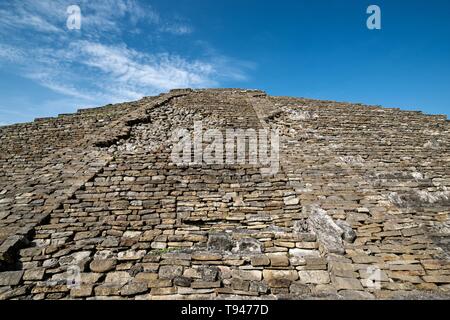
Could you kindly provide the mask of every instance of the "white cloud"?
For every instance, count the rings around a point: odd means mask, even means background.
[[[82,26],[83,34],[89,38],[106,38],[128,32],[130,27],[137,27],[138,24],[147,25],[160,23],[160,17],[148,4],[134,0],[78,0],[75,4],[80,7],[82,16]],[[67,7],[74,4],[72,0],[13,0],[0,4],[1,27],[0,32],[6,35],[12,31],[17,32],[18,29],[24,29],[41,32],[57,32],[61,33],[66,32]]]
[[[57,99],[53,98],[36,101],[33,97],[21,96],[23,97],[12,97],[8,102],[2,101],[0,105],[0,122],[6,125],[21,122],[33,121],[35,118],[56,116],[62,113],[74,113],[77,109],[86,108],[97,106],[96,104],[85,102],[77,98],[65,98]]]
[[[215,85],[216,83],[212,78],[214,75],[214,67],[207,62],[197,61],[188,61],[176,55],[164,54],[148,54],[136,51],[123,46],[111,46],[85,41],[80,41],[72,44],[71,49],[72,54],[76,56],[79,63],[87,66],[93,69],[95,74],[109,80],[106,82],[112,94],[121,90],[124,92],[131,92],[133,97],[142,96],[149,91],[162,91],[178,87],[194,87]]]

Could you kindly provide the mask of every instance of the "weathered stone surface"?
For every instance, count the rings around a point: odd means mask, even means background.
[[[358,279],[354,278],[334,277],[333,278],[333,283],[337,290],[363,290],[361,283]]]
[[[147,283],[148,287],[151,288],[164,288],[171,287],[172,283],[172,280],[170,279],[157,279],[153,280],[148,280]]]
[[[153,281],[159,278],[157,273],[143,272],[142,272],[137,274],[136,275],[134,279],[136,280],[134,281],[145,282]]]
[[[232,274],[233,278],[234,277],[240,278],[244,280],[255,281],[260,281],[262,278],[262,272],[258,270],[234,270]]]
[[[152,298],[153,300],[153,297],[163,295],[161,296],[171,295],[176,293],[176,288],[172,287],[153,287],[155,288],[151,288],[151,292]],[[168,299],[167,297],[166,299]]]
[[[93,286],[91,285],[87,285],[83,284],[76,288],[72,288],[70,291],[70,296],[74,298],[81,298],[91,296],[91,295],[93,291]]]
[[[48,268],[51,269],[57,267],[58,263],[58,259],[54,258],[46,260],[45,260],[42,265],[44,268]]]
[[[194,289],[198,289],[213,288],[219,288],[220,286],[220,281],[213,282],[203,281],[195,281],[191,283],[191,287]]]
[[[120,294],[120,291],[122,287],[122,285],[120,284],[104,283],[106,284],[100,285],[95,287],[94,291],[96,296],[116,296]]]
[[[98,282],[98,281],[102,276],[101,274],[95,273],[80,273],[79,277],[81,281],[81,283],[88,284],[93,284]]]
[[[211,267],[201,267],[200,270],[201,274],[201,278],[205,281],[209,281],[211,282],[215,281],[218,275],[219,270],[217,267],[213,266]]]
[[[342,290],[339,292],[339,296],[340,296],[347,300],[371,300],[375,299],[375,296],[371,293],[363,291],[347,290]]]
[[[133,250],[127,250],[129,251],[125,251],[119,252],[118,257],[118,259],[119,261],[124,260],[138,260],[145,256],[146,251],[144,250],[135,251]]]
[[[261,248],[261,244],[258,240],[251,238],[245,238],[243,239],[238,241],[236,247],[234,251],[240,253],[250,253],[252,254],[261,253],[262,249]]]
[[[287,256],[285,255],[271,255],[270,258],[270,263],[272,267],[285,267],[289,265],[289,260]]]
[[[337,222],[336,220],[336,224],[343,230],[342,237],[344,240],[350,243],[353,243],[357,236],[357,234],[356,233],[348,223],[342,220],[338,220]]]
[[[45,268],[34,268],[36,269],[32,269],[26,270],[23,276],[23,280],[30,281],[38,281],[43,279],[44,277],[45,272]]]
[[[205,261],[214,260],[219,260],[223,257],[220,254],[204,252],[197,252],[192,255],[192,259],[195,260]]]
[[[249,291],[250,281],[247,281],[240,278],[232,278],[231,281],[231,285],[232,289],[242,291]]]
[[[181,287],[189,287],[191,285],[192,281],[192,279],[185,277],[180,276],[173,279],[173,280],[174,285]]]
[[[309,257],[314,258],[318,258],[320,257],[320,253],[316,250],[315,250],[295,248],[289,250],[289,254],[293,256],[296,256],[304,258]]]
[[[299,199],[294,195],[293,195],[283,198],[283,201],[285,205],[297,205],[299,203]]]
[[[311,292],[310,288],[306,285],[301,283],[295,282],[293,282],[290,286],[289,288],[290,292],[291,293],[295,295],[305,295],[310,293]]]
[[[424,281],[434,283],[450,283],[450,276],[440,275],[436,275],[438,276],[425,276],[423,277]]]
[[[64,256],[59,259],[59,262],[60,266],[65,267],[75,267],[75,266],[83,270],[85,269],[90,260],[91,252],[89,251],[80,251],[67,256]]]
[[[269,288],[266,282],[264,281],[251,281],[250,283],[249,290],[253,292],[256,292],[264,294],[267,293]]]
[[[292,282],[292,280],[288,279],[275,278],[273,279],[269,279],[268,281],[268,285],[272,288],[289,288]],[[281,292],[280,290],[279,292]]]
[[[23,257],[31,257],[35,256],[40,255],[43,250],[41,249],[43,248],[35,247],[29,247],[31,248],[27,248],[20,250],[20,255]]]
[[[24,287],[18,287],[14,289],[6,290],[5,291],[0,293],[0,300],[4,300],[11,299],[18,297],[23,296],[26,294],[27,294],[29,288],[26,286],[22,286]]]
[[[36,286],[30,291],[34,294],[39,294],[43,293],[47,294],[52,293],[65,293],[69,291],[69,288],[66,283],[64,284],[51,284],[43,282],[38,282]]]

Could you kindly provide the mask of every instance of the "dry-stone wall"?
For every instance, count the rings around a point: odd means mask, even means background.
[[[0,268],[0,299],[291,299],[314,298],[343,299],[448,298],[450,290],[450,142],[449,123],[444,116],[430,116],[415,112],[345,103],[268,96],[262,91],[234,89],[211,89],[207,90],[180,90],[130,103],[80,111],[76,114],[0,128]],[[217,129],[216,135],[225,134],[228,129],[277,129],[280,135],[280,168],[272,175],[262,174],[262,164],[196,163],[179,165],[173,162],[173,131],[183,128],[194,138],[194,126],[199,120],[205,129]]]

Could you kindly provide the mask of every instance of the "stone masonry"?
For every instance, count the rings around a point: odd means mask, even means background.
[[[0,299],[385,299],[449,299],[450,292],[450,125],[446,117],[365,105],[285,97],[272,97],[259,90],[225,89],[190,90],[183,89],[133,102],[106,106],[0,128]],[[223,133],[229,128],[279,130],[279,170],[273,175],[261,174],[261,164],[196,163],[180,165],[172,162],[171,153],[174,147],[172,132],[184,127],[191,133],[197,120],[207,129],[216,129]]]

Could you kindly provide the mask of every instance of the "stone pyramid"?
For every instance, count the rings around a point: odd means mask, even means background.
[[[226,89],[182,89],[132,102],[106,106],[0,128],[0,299],[359,299],[450,298],[450,125],[446,117],[365,105],[287,97],[275,97],[258,90]],[[228,156],[213,148],[214,162],[204,162],[205,149],[201,146],[199,162],[193,146],[183,150],[194,151],[193,156],[181,164],[173,161],[175,142],[173,134],[183,128],[188,141],[195,140],[195,124],[202,124],[202,140],[214,141],[231,130],[239,129],[247,133],[275,132],[279,139],[275,163],[218,161]],[[257,140],[244,140],[244,156],[251,156],[251,150],[262,151],[260,134]],[[275,141],[267,147],[274,152]],[[276,169],[266,173],[270,164]]]

